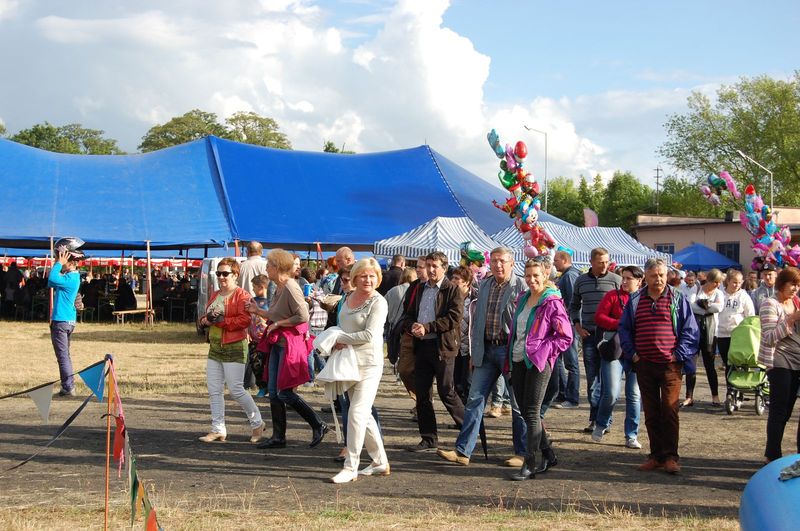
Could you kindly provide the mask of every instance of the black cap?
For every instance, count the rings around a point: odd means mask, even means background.
[[[776,265],[769,262],[767,262],[762,266],[761,270],[762,272],[767,271],[777,271],[777,269]]]

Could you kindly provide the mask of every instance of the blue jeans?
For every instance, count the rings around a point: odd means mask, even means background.
[[[285,352],[285,346],[280,346],[276,344],[271,347],[268,364],[268,391],[270,397],[276,397],[287,405],[292,406],[302,401],[301,397],[294,392],[294,388],[285,389],[278,391],[277,386],[277,382],[279,369],[283,364]]]
[[[587,395],[590,405],[590,413],[589,420],[591,422],[596,420],[598,406],[601,394],[600,363],[601,359],[597,350],[595,334],[592,331],[589,336],[583,338],[582,342],[583,348],[584,368],[587,385]]]
[[[613,408],[620,395],[623,373],[625,377],[626,412],[624,426],[625,435],[627,439],[637,438],[638,434],[641,405],[641,399],[636,374],[631,370],[624,370],[623,365],[619,360],[611,361],[601,360],[600,370],[602,383],[602,393],[598,408],[596,419],[597,426],[605,429],[610,427]]]
[[[579,405],[580,381],[580,369],[578,351],[578,345],[579,337],[573,326],[574,338],[569,348],[561,354],[559,359],[563,360],[563,364],[567,373],[566,384],[560,391],[566,401]]]
[[[499,375],[504,375],[506,387],[510,389],[510,378],[502,372],[507,360],[507,345],[491,345],[486,342],[483,363],[480,367],[474,367],[468,402],[465,408],[464,419],[462,427],[456,441],[456,450],[463,455],[469,457],[474,450],[479,434],[480,427],[487,399]],[[512,438],[515,455],[526,455],[526,427],[513,393],[510,393],[510,400],[512,411]]]
[[[491,398],[491,403],[492,407],[508,406],[510,403],[510,395],[508,386],[506,385],[506,381],[504,377],[500,376],[497,379],[493,388]]]

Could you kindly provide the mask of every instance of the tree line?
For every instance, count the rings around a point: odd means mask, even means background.
[[[720,87],[714,100],[699,92],[693,92],[687,99],[687,112],[669,116],[664,125],[668,138],[657,150],[681,175],[667,175],[657,192],[629,172],[617,171],[606,185],[598,175],[589,183],[585,176],[578,176],[577,185],[571,176],[560,176],[548,182],[548,201],[549,213],[577,225],[583,225],[583,208],[590,208],[597,212],[602,226],[618,226],[630,231],[638,213],[659,213],[667,215],[721,217],[724,213],[704,200],[697,187],[709,174],[727,170],[742,184],[753,182],[764,197],[768,197],[769,179],[764,171],[739,153],[745,154],[773,172],[776,205],[796,205],[800,199],[800,71],[795,71],[791,78],[784,80],[767,77],[743,78],[737,83]],[[291,142],[275,120],[252,112],[238,112],[221,122],[215,113],[195,109],[148,129],[137,149],[143,153],[191,141],[209,135],[246,143],[282,149],[292,149]],[[104,131],[85,128],[76,123],[59,126],[44,122],[10,135],[0,123],[0,135],[21,143],[51,151],[78,154],[124,154],[114,139],[106,138]],[[327,139],[322,148],[324,152],[351,153]]]

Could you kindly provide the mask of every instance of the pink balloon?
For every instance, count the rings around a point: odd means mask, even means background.
[[[536,257],[539,253],[535,246],[530,245],[526,245],[523,250],[524,254],[527,258],[532,258]]]

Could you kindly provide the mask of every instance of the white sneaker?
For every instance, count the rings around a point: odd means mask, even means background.
[[[337,475],[330,479],[330,483],[339,484],[356,481],[358,477],[358,472],[346,469],[342,469]]]
[[[632,437],[634,438],[626,438],[626,447],[632,449],[641,449],[642,447],[641,443],[640,443],[636,437]]]
[[[374,475],[377,476],[386,476],[390,475],[390,466],[388,462],[380,465],[373,463],[363,469],[359,471],[359,475],[370,476]]]
[[[556,406],[560,409],[571,409],[578,408],[578,404],[569,401],[565,401],[561,403]]]
[[[604,434],[607,431],[598,425],[596,425],[593,430],[592,433],[591,437],[593,441],[597,442],[601,442]]]

